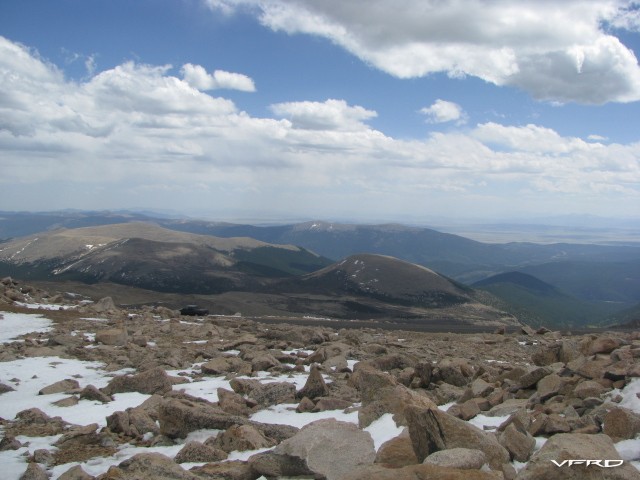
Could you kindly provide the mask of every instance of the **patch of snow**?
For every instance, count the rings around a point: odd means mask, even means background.
[[[232,390],[229,381],[222,377],[206,377],[204,379],[183,384],[173,385],[173,391],[183,391],[188,394],[197,397],[213,402],[218,402],[217,388],[223,388],[227,390]],[[166,372],[173,376],[175,373]]]
[[[240,461],[246,461],[252,456],[256,454],[265,452],[270,450],[274,447],[270,448],[265,448],[254,450],[238,451],[234,451],[229,454],[227,461],[239,460]]]
[[[481,414],[480,414],[468,421],[471,424],[482,430],[492,430],[496,428],[509,418],[509,414],[505,416],[491,417]]]
[[[251,420],[271,424],[281,424],[294,426],[300,428],[314,421],[322,419],[333,418],[337,420],[358,424],[358,412],[354,411],[347,413],[341,410],[336,410],[320,412],[311,412],[297,413],[295,410],[298,404],[278,404],[259,411],[251,416]]]
[[[363,430],[369,432],[374,442],[375,449],[377,452],[381,445],[391,439],[396,437],[401,434],[405,427],[397,426],[393,419],[393,415],[389,413],[386,413]]]
[[[628,461],[636,462],[640,461],[640,437],[635,439],[625,440],[619,442],[615,444],[615,447],[620,456],[623,460]]]
[[[22,307],[30,309],[55,310],[65,310],[74,309],[78,307],[74,305],[51,304],[37,303],[15,302],[16,305]]]
[[[295,349],[291,350],[283,350],[282,353],[286,355],[297,355],[298,353],[302,353],[308,355],[312,355],[315,351],[316,350],[300,349]]]
[[[38,408],[50,416],[59,416],[67,422],[82,425],[97,423],[101,426],[106,426],[106,417],[119,410],[137,406],[150,396],[134,392],[129,392],[114,395],[114,401],[104,404],[94,401],[82,400],[74,407],[58,407],[52,403],[69,396],[63,393],[44,395],[38,395],[39,390],[60,380],[74,378],[80,383],[81,388],[90,384],[98,388],[105,387],[113,375],[122,374],[125,370],[107,373],[102,369],[104,365],[98,362],[91,362],[53,357],[32,357],[7,362],[0,362],[0,378],[15,389],[0,396],[0,410],[4,418],[13,419],[19,411],[29,408]]]
[[[623,390],[615,390],[611,392],[612,396],[614,392],[618,393],[623,397],[622,401],[618,404],[622,407],[628,408],[636,413],[640,414],[640,399],[638,395],[640,395],[640,378],[636,378],[625,386]]]
[[[62,435],[33,437],[19,436],[15,438],[23,444],[29,442],[28,446],[24,446],[15,451],[11,450],[0,452],[0,464],[2,467],[2,477],[8,479],[19,479],[26,469],[28,465],[26,461],[26,455],[31,455],[36,449],[41,449],[56,450],[52,446]]]
[[[36,314],[29,314],[2,312],[0,319],[0,343],[8,343],[21,336],[33,332],[42,333],[51,331],[53,323],[51,320],[47,319],[40,315]]]

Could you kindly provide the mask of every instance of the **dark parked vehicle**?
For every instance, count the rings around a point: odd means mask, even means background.
[[[201,308],[200,307],[199,309],[197,305],[187,305],[187,306],[179,310],[181,315],[193,316],[204,316],[209,314],[209,310]]]

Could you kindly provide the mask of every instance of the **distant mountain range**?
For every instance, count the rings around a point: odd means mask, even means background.
[[[223,238],[173,231],[151,223],[133,222],[128,223],[43,232],[0,244],[0,272],[30,279],[52,280],[75,280],[87,283],[111,282],[158,291],[194,293],[219,293],[230,290],[255,289],[273,277],[279,278],[311,272],[328,265],[331,261],[299,247],[287,245],[272,245],[251,238]]]
[[[22,271],[21,275],[41,275],[46,270],[85,281],[130,281],[148,288],[168,291],[182,285],[186,291],[219,292],[250,288],[253,292],[260,288],[273,289],[274,280],[293,278],[287,285],[293,295],[305,285],[322,290],[327,287],[327,278],[320,276],[305,278],[297,276],[316,271],[354,255],[371,254],[386,256],[426,267],[451,280],[459,287],[467,285],[482,289],[501,299],[503,307],[535,323],[578,325],[607,322],[606,318],[617,312],[631,308],[640,302],[640,246],[620,245],[505,243],[484,243],[430,229],[391,224],[379,225],[338,224],[318,221],[276,226],[257,226],[151,216],[126,212],[62,212],[34,214],[0,212],[0,237],[5,239],[21,237],[19,245],[7,240],[0,250],[15,244],[26,248],[22,253],[13,250],[11,262],[5,254],[0,271]],[[78,227],[112,225],[110,241],[79,238],[74,244],[60,232],[50,239],[74,249],[62,264],[57,260],[26,261],[30,248],[26,243],[63,227],[74,232]],[[113,233],[125,223],[138,224],[151,223],[165,230],[160,236],[158,231],[145,236],[134,233]],[[191,283],[184,281],[196,265],[207,271]],[[116,260],[113,248],[106,246],[117,239],[131,239],[117,247],[120,260]],[[362,291],[356,294],[372,300],[377,293]],[[102,262],[99,276],[89,263]],[[289,304],[304,303],[298,294]],[[344,292],[354,294],[355,283],[350,285]],[[507,272],[519,272],[530,277],[517,277]],[[343,264],[342,273],[331,275],[348,277]],[[134,260],[147,267],[132,267]],[[232,246],[224,247],[223,240],[228,239]],[[180,248],[184,255],[175,254]]]
[[[479,325],[517,325],[515,317],[482,303],[471,288],[456,283],[424,267],[386,256],[368,254],[352,256],[333,264],[327,259],[300,247],[288,245],[276,245],[245,237],[224,238],[174,231],[144,221],[101,226],[54,230],[16,239],[0,244],[0,275],[12,275],[22,279],[105,285],[115,284],[171,294],[209,295],[207,300],[218,304],[217,309],[230,309],[242,299],[250,304],[252,312],[275,314],[293,314],[350,319],[379,319],[415,322],[437,322]]]
[[[502,300],[498,306],[514,315],[524,322],[531,325],[547,325],[568,327],[575,326],[599,325],[606,322],[607,316],[618,309],[617,305],[591,302],[577,298],[560,290],[554,286],[526,273],[515,271],[511,271],[493,276],[473,284],[473,288],[478,288],[489,292]]]

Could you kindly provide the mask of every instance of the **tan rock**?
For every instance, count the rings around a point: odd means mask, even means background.
[[[399,468],[404,466],[417,464],[419,463],[414,451],[408,429],[405,429],[402,434],[389,440],[381,445],[376,454],[375,462],[393,468]]]
[[[600,459],[619,460],[620,458],[611,440],[608,436],[600,434],[595,435],[579,434],[560,434],[552,436],[518,474],[515,480],[603,480],[640,480],[640,473],[632,466],[628,464],[613,468],[605,468],[597,466],[576,465],[559,467],[552,461],[559,462],[566,460],[589,459]]]
[[[321,372],[315,363],[311,368],[310,373],[304,386],[297,394],[297,398],[309,397],[307,398],[314,399],[320,397],[327,396],[329,393],[329,389],[325,382]]]
[[[228,457],[227,453],[221,450],[208,445],[206,445],[196,441],[189,441],[176,455],[174,459],[176,463],[207,462],[214,462],[223,460]]]
[[[509,452],[499,444],[496,438],[493,434],[485,432],[470,424],[434,408],[423,409],[409,406],[406,412],[410,434],[415,452],[419,461],[423,461],[428,455],[436,451],[460,447],[481,450],[486,454],[490,465],[492,469],[499,469],[502,464],[509,461]]]
[[[588,380],[578,384],[574,389],[573,394],[576,398],[585,399],[591,397],[598,397],[608,390],[597,382],[592,380]]]
[[[621,407],[614,407],[604,416],[602,428],[604,434],[608,435],[615,442],[622,440],[635,438],[640,432],[640,416],[632,411]]]
[[[500,444],[508,450],[512,459],[520,462],[524,462],[528,461],[534,450],[536,443],[535,439],[523,428],[518,428],[516,425],[517,422],[512,422],[500,434],[498,438]]]
[[[254,427],[250,425],[233,425],[224,432],[218,435],[213,443],[213,445],[225,452],[229,453],[233,451],[258,450],[256,449],[267,448],[274,446],[275,442],[267,438],[259,431]]]
[[[128,338],[127,330],[123,328],[117,328],[113,329],[98,330],[96,333],[95,339],[96,343],[100,343],[105,345],[116,346],[124,346],[127,344]]]
[[[487,458],[484,452],[476,449],[457,448],[442,450],[432,453],[424,460],[423,464],[431,464],[440,466],[466,470],[480,470],[487,462]]]
[[[79,388],[79,384],[77,380],[73,379],[64,379],[41,389],[38,393],[41,395],[45,395],[59,393],[67,392],[71,390]]]
[[[465,470],[446,467],[430,464],[420,464],[407,466],[400,468],[388,468],[378,465],[360,468],[343,477],[342,480],[451,480],[503,480],[502,474],[497,472],[488,472],[476,470]]]

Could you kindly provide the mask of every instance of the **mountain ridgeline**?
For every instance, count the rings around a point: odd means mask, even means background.
[[[640,244],[619,245],[506,243],[484,243],[430,229],[391,224],[361,225],[315,222],[273,226],[255,226],[162,217],[126,212],[62,212],[37,214],[0,212],[0,273],[26,279],[126,285],[158,292],[215,295],[218,307],[228,301],[230,308],[277,315],[287,313],[334,316],[342,318],[418,318],[427,311],[443,313],[445,309],[478,303],[505,311],[531,324],[567,326],[600,325],[633,320],[640,297]],[[461,315],[471,319],[470,310]]]
[[[303,274],[323,267],[331,261],[299,247],[284,245],[274,245],[248,238],[222,238],[172,231],[150,223],[133,222],[122,224],[57,230],[42,233],[4,243],[0,249],[0,273],[36,280],[72,280],[87,283],[112,282],[156,291],[211,294],[232,290],[257,289],[269,279]]]

